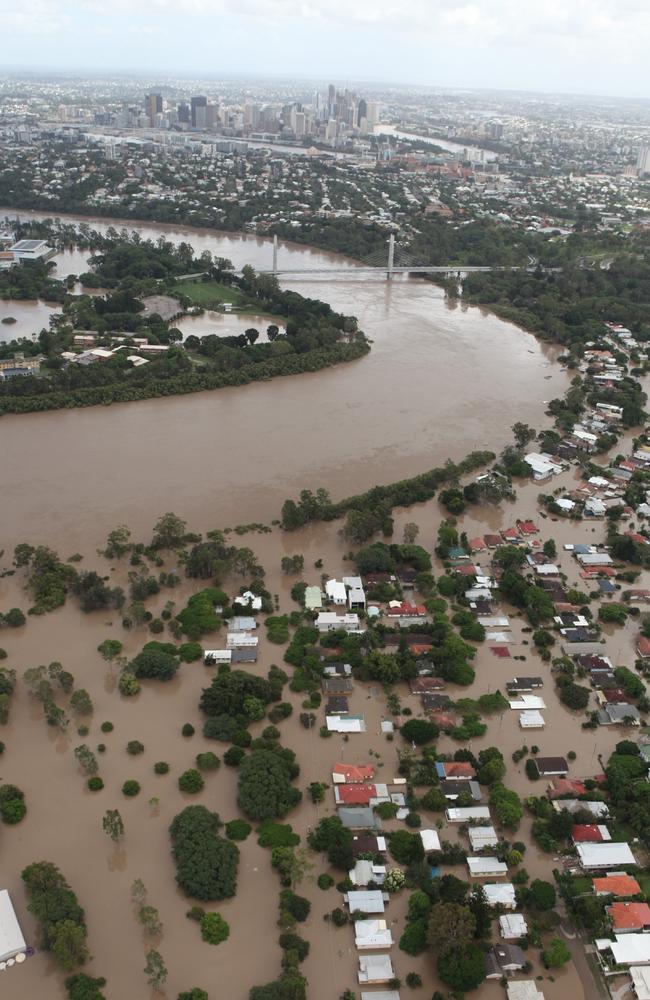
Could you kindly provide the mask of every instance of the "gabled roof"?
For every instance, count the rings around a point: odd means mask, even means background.
[[[342,777],[346,783],[351,784],[363,783],[374,777],[375,771],[373,765],[356,765],[344,763],[339,763],[334,765],[333,770],[333,775]],[[337,781],[336,776],[333,781]]]
[[[373,784],[346,784],[342,785],[337,785],[335,790],[337,801],[345,805],[368,805],[371,799],[376,796],[376,786]]]
[[[616,902],[607,907],[607,912],[611,921],[613,930],[618,931],[641,929],[646,927],[650,927],[650,906],[644,902]]]
[[[594,891],[598,894],[610,894],[621,897],[625,897],[637,895],[641,893],[641,887],[636,879],[626,874],[609,874],[605,876],[592,879]]]

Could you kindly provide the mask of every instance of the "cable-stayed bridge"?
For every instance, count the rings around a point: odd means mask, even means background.
[[[383,255],[380,251],[367,256],[360,264],[343,267],[332,266],[300,267],[292,267],[286,263],[278,264],[278,241],[275,235],[273,239],[272,267],[268,268],[256,268],[257,274],[271,274],[279,276],[321,275],[328,276],[345,276],[352,279],[355,275],[380,274],[389,280],[393,275],[406,274],[461,274],[479,272],[525,270],[533,270],[537,263],[531,258],[524,265],[516,266],[493,265],[473,266],[454,264],[434,265],[424,264],[416,259],[400,245],[396,244],[395,238],[392,233],[388,241],[387,256]]]

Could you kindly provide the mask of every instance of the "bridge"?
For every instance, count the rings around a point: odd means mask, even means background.
[[[362,264],[345,267],[315,267],[309,268],[278,266],[278,238],[274,234],[272,265],[270,269],[256,269],[257,274],[271,274],[275,276],[311,276],[322,275],[326,276],[343,275],[350,277],[357,275],[382,274],[389,281],[393,275],[406,274],[454,274],[500,271],[533,270],[537,263],[530,257],[526,265],[518,266],[497,265],[493,266],[472,266],[455,264],[435,265],[427,265],[417,261],[406,251],[396,245],[395,236],[391,234],[388,241],[388,253],[385,261],[379,259],[379,254],[370,255]]]

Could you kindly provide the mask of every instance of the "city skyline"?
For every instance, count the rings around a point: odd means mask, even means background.
[[[253,0],[240,4],[183,0],[172,9],[162,0],[152,17],[148,7],[117,2],[107,13],[88,0],[77,0],[65,6],[58,0],[42,0],[28,13],[12,0],[4,0],[4,18],[12,39],[13,69],[80,73],[91,64],[93,72],[231,75],[253,72],[257,75],[389,81],[401,85],[505,90],[637,98],[648,96],[648,76],[644,61],[644,42],[650,28],[650,12],[635,0],[601,0],[594,4],[581,0],[568,11],[556,1],[525,11],[508,0],[483,0],[479,3],[408,1],[399,8],[378,9],[364,0],[350,8],[335,0],[331,3],[313,0],[307,5],[289,0],[263,4]]]

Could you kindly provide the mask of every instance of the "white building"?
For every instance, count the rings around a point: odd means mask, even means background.
[[[472,806],[447,809],[445,813],[448,822],[453,823],[478,822],[485,820],[489,821],[491,818],[489,808],[485,806]]]
[[[516,940],[525,937],[528,931],[527,923],[525,917],[521,914],[514,913],[512,914],[506,914],[499,917],[499,928],[500,936],[505,940]]]
[[[484,826],[469,827],[468,832],[471,848],[474,851],[479,851],[497,846],[499,842],[495,829],[491,824]]]
[[[389,955],[379,955],[371,954],[369,955],[359,955],[359,962],[358,982],[361,984],[385,983],[395,978],[395,975],[391,960]]]
[[[9,895],[8,890],[0,890],[0,961],[4,962],[10,960],[15,959],[17,955],[25,954],[26,944]]]
[[[9,252],[13,253],[20,261],[31,261],[40,259],[54,253],[53,249],[47,245],[46,241],[42,240],[36,240],[24,239],[17,242],[8,248]]]
[[[385,920],[379,919],[371,919],[369,920],[359,920],[354,923],[355,941],[356,948],[360,951],[371,949],[375,949],[390,948],[393,943],[392,933]]]
[[[319,632],[325,633],[342,629],[350,633],[361,632],[359,616],[355,613],[348,613],[340,616],[333,612],[320,612],[316,618],[315,625]]]
[[[581,866],[586,869],[614,869],[619,866],[635,866],[637,862],[628,844],[624,842],[601,842],[597,843],[576,844],[576,849]]]
[[[345,606],[347,602],[347,594],[345,584],[342,582],[333,579],[326,582],[326,592],[328,599],[336,605]]]
[[[470,875],[475,878],[494,877],[501,877],[507,875],[508,867],[506,863],[499,861],[499,859],[493,856],[478,856],[476,857],[467,857],[467,863]]]
[[[539,711],[522,711],[519,716],[519,726],[523,729],[540,729],[544,728],[545,724],[544,718]]]
[[[514,910],[516,906],[515,888],[512,883],[505,883],[501,884],[495,883],[488,883],[482,886],[488,903],[491,907],[501,906],[508,910]]]

